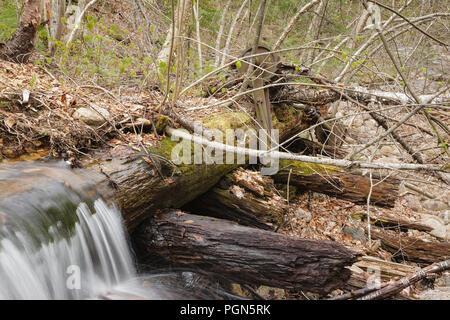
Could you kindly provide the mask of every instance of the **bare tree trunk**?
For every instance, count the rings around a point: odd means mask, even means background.
[[[222,67],[225,63],[225,59],[227,58],[227,56],[231,42],[232,37],[234,29],[245,5],[247,4],[248,0],[244,0],[241,6],[236,14],[230,27],[230,28],[226,42],[225,46],[222,53],[221,65]]]
[[[198,0],[194,2],[193,8],[196,25],[197,40],[198,42],[197,47],[198,45],[198,52],[199,60],[200,72],[204,71],[203,70],[202,53],[202,48],[200,32],[200,25],[199,6],[199,0]]]
[[[182,83],[184,68],[185,54],[184,45],[185,41],[184,36],[185,38],[187,32],[192,10],[192,0],[183,0],[178,3],[178,15],[177,13],[178,20],[178,24],[179,28],[175,30],[177,30],[175,41],[175,48],[177,49],[176,66],[176,80],[174,94],[174,100],[176,101],[178,98]]]
[[[282,35],[280,37],[277,41],[273,49],[274,50],[278,50],[283,42],[286,38],[289,33],[297,22],[301,15],[302,14],[319,2],[321,0],[313,0],[307,4],[300,9],[298,11],[295,15],[290,21],[289,23],[283,31]]]
[[[327,6],[328,2],[328,0],[322,0],[319,5],[308,30],[308,35],[312,35],[311,40],[315,41],[316,40],[318,39],[320,35],[320,31],[323,20]],[[307,56],[305,60],[308,64],[312,62],[314,57],[315,50],[310,50],[307,54]]]
[[[216,41],[215,50],[216,48],[216,53],[214,67],[216,69],[219,64],[220,59],[221,55],[219,53],[221,46],[221,41],[226,20],[228,9],[231,3],[231,0],[228,0],[224,8],[219,24],[220,25],[219,30]]]
[[[42,4],[41,0],[28,0],[24,5],[24,11],[19,26],[14,33],[11,39],[5,44],[0,44],[0,58],[13,62],[21,63],[25,63],[29,60],[30,55],[34,48],[36,36],[41,17],[41,12]]]
[[[50,31],[50,35],[52,39],[49,43],[49,50],[51,55],[53,55],[55,51],[56,47],[56,42],[60,41],[62,37],[62,30],[63,28],[62,19],[64,16],[66,7],[65,6],[65,0],[52,0],[51,5],[50,27],[49,26]]]

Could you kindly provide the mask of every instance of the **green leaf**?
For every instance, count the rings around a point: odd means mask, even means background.
[[[242,66],[242,63],[239,59],[236,63],[236,66],[239,70]]]

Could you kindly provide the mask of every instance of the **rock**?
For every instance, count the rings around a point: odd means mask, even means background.
[[[286,299],[285,293],[285,289],[276,288],[265,286],[260,286],[256,291],[256,293],[266,300],[273,300],[278,299],[282,300]]]
[[[364,229],[360,228],[356,228],[344,227],[343,229],[343,233],[346,234],[347,234],[354,240],[358,240],[362,242],[365,242],[366,240]]]
[[[450,235],[448,232],[449,228],[447,228],[443,220],[440,218],[436,216],[425,214],[423,214],[423,217],[420,221],[420,223],[426,226],[433,228],[433,230],[429,232],[432,235],[436,237],[441,239],[446,240],[450,239]]]
[[[445,203],[439,200],[431,199],[427,199],[429,200],[425,200],[422,204],[422,207],[427,210],[432,211],[444,211],[444,210],[448,209],[448,205]]]
[[[356,128],[361,128],[359,127],[363,126],[364,123],[362,119],[358,117],[359,118],[354,119],[353,123],[352,124],[353,127]]]
[[[450,210],[445,210],[445,211],[440,213],[438,216],[438,217],[442,219],[442,221],[446,224],[444,225],[449,225],[450,221]]]
[[[397,158],[392,156],[390,157],[383,157],[376,160],[374,161],[377,162],[394,163],[400,163],[401,161]]]
[[[311,221],[312,215],[311,213],[307,211],[300,208],[298,208],[295,213],[296,217],[303,220],[307,223],[309,223]]]
[[[422,211],[422,206],[421,202],[417,196],[410,194],[405,196],[406,204],[406,206],[413,210],[414,211],[418,212]]]
[[[398,153],[398,151],[394,146],[388,145],[383,145],[379,150],[383,155],[390,156],[390,155]]]
[[[78,109],[73,113],[73,118],[80,120],[89,125],[95,126],[99,126],[105,123],[110,116],[109,112],[105,109],[100,107],[96,107],[97,112],[91,108],[87,108],[83,107]]]
[[[364,121],[364,125],[366,128],[370,128],[373,129],[377,127],[377,125],[376,121],[370,118],[368,119]],[[368,116],[370,117],[370,115]]]
[[[433,289],[427,290],[421,293],[420,294],[419,296],[421,300],[450,300],[450,287],[436,287]]]

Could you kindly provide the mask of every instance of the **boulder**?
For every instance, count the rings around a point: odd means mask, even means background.
[[[73,113],[73,118],[82,121],[87,124],[93,126],[99,126],[105,123],[110,116],[109,112],[105,109],[100,107],[96,107],[95,110],[91,108],[82,107],[78,109]]]

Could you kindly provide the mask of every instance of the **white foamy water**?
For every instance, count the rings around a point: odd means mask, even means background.
[[[160,298],[159,294],[148,289],[141,288],[136,276],[136,272],[124,230],[120,212],[114,207],[108,206],[100,198],[94,202],[94,213],[82,202],[76,210],[77,221],[69,230],[60,222],[48,228],[47,242],[38,242],[26,228],[12,232],[2,230],[5,235],[0,242],[0,299],[65,299],[132,298],[136,295],[148,298]]]

